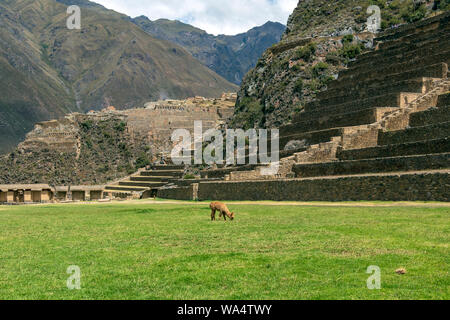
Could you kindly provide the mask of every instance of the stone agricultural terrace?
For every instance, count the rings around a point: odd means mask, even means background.
[[[369,200],[392,201],[449,201],[450,179],[450,81],[448,77],[448,68],[450,61],[450,12],[417,23],[402,26],[379,35],[375,40],[375,49],[359,56],[328,86],[328,90],[320,93],[317,100],[306,105],[304,110],[296,115],[291,123],[280,128],[280,135],[282,152],[279,173],[274,176],[263,176],[260,172],[261,167],[248,165],[227,167],[201,171],[201,179],[191,182],[179,180],[176,187],[160,189],[157,195],[163,198],[182,199],[326,201],[348,201]]]

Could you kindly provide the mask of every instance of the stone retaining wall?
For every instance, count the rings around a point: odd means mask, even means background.
[[[411,127],[416,127],[434,124],[441,123],[446,121],[450,121],[450,106],[445,106],[447,107],[433,108],[426,111],[414,113],[410,115],[410,120],[409,122]]]
[[[193,186],[191,185],[192,186],[181,187],[169,189],[162,189],[158,190],[157,196],[160,198],[164,199],[183,200],[193,200]]]
[[[428,140],[438,139],[448,137],[450,136],[450,122],[444,122],[444,123],[432,125],[421,127],[409,128],[401,131],[385,132],[379,132],[378,144],[381,145],[399,144],[403,143],[419,141]]]
[[[409,143],[405,143],[394,145],[380,146],[371,148],[339,151],[338,150],[337,157],[342,160],[352,160],[367,159],[402,156],[413,155],[432,154],[450,152],[450,138],[446,138],[444,139],[439,139]]]
[[[449,173],[435,173],[433,174],[418,174],[383,176],[372,176],[350,177],[331,179],[256,181],[210,183],[200,183],[199,188],[199,200],[220,200],[257,201],[262,200],[285,201],[374,201],[449,201],[450,179]]]
[[[442,154],[415,156],[389,158],[373,159],[350,161],[340,161],[323,163],[307,164],[298,164],[293,166],[293,170],[298,178],[307,177],[312,177],[355,174],[391,172],[414,171],[441,169],[445,169],[450,168],[450,153]]]

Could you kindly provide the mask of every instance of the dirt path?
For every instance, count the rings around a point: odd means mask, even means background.
[[[440,202],[369,202],[371,201],[363,202],[305,202],[285,201],[281,202],[273,201],[224,201],[227,203],[234,205],[249,205],[272,206],[298,206],[321,207],[446,207],[450,208],[450,203]],[[142,205],[179,205],[200,206],[204,206],[210,203],[206,201],[201,202],[187,201],[165,200],[126,200],[124,201],[98,202],[88,202],[70,203],[73,205],[103,204],[108,205],[114,204],[121,205],[119,204]]]
[[[237,205],[248,205],[271,206],[296,206],[319,207],[413,207],[436,208],[450,208],[450,203],[442,202],[372,202],[368,201],[354,202],[305,202],[285,201],[281,202],[273,201],[224,201],[228,204]],[[204,206],[210,203],[206,201],[200,202],[188,201],[166,200],[126,200],[124,201],[94,202],[78,202],[70,203],[48,204],[30,204],[30,206],[62,205],[128,205],[177,205]],[[6,210],[8,206],[2,206],[0,210]]]
[[[229,201],[228,203],[235,205],[250,205],[273,206],[305,206],[328,207],[446,207],[450,208],[450,203],[436,203],[414,202],[395,202],[387,203],[365,202],[338,202],[334,203],[330,202],[291,202],[287,201],[283,202],[259,201],[254,202],[250,201]],[[155,201],[142,201],[135,203],[156,204],[171,204],[194,205],[202,205],[209,204],[206,202],[185,202],[169,201],[165,202]]]

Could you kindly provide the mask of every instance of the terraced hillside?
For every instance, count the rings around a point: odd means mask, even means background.
[[[280,127],[282,153],[278,175],[266,176],[261,174],[261,166],[240,166],[201,171],[202,180],[197,181],[195,187],[180,183],[179,187],[160,191],[159,196],[169,198],[178,197],[182,193],[184,198],[239,200],[298,200],[302,201],[385,200],[424,200],[449,201],[450,173],[450,83],[448,66],[450,62],[450,12],[435,17],[385,32],[375,39],[376,50],[365,53],[349,64],[349,69],[341,72],[337,80],[330,82],[328,90],[320,93],[318,99],[305,105],[304,110],[296,115],[291,124]],[[303,146],[299,149],[284,148],[291,145]],[[219,182],[212,180],[218,178],[224,180]]]
[[[295,113],[302,111],[307,103],[317,98],[319,93],[327,89],[330,82],[338,76],[339,72],[346,69],[348,65],[357,55],[374,47],[371,34],[365,34],[368,5],[375,4],[381,8],[382,26],[384,30],[395,28],[402,24],[414,22],[450,10],[450,3],[446,1],[380,0],[347,0],[337,1],[311,0],[305,1],[301,0],[289,19],[286,31],[280,43],[268,49],[259,60],[255,68],[246,75],[239,91],[235,114],[231,124],[236,127],[278,127],[287,123],[293,119]]]

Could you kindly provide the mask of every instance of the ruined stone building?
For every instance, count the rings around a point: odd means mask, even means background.
[[[145,107],[120,111],[110,107],[98,112],[92,111],[87,114],[73,113],[61,119],[38,123],[14,152],[0,158],[0,203],[29,202],[47,202],[53,200],[73,200],[77,201],[103,199],[105,183],[121,179],[136,171],[141,166],[159,159],[161,154],[168,155],[172,149],[171,136],[175,129],[186,129],[193,131],[194,121],[201,120],[205,129],[220,128],[233,114],[236,94],[223,94],[222,98],[212,99],[197,97],[184,100],[170,100],[146,103]]]

